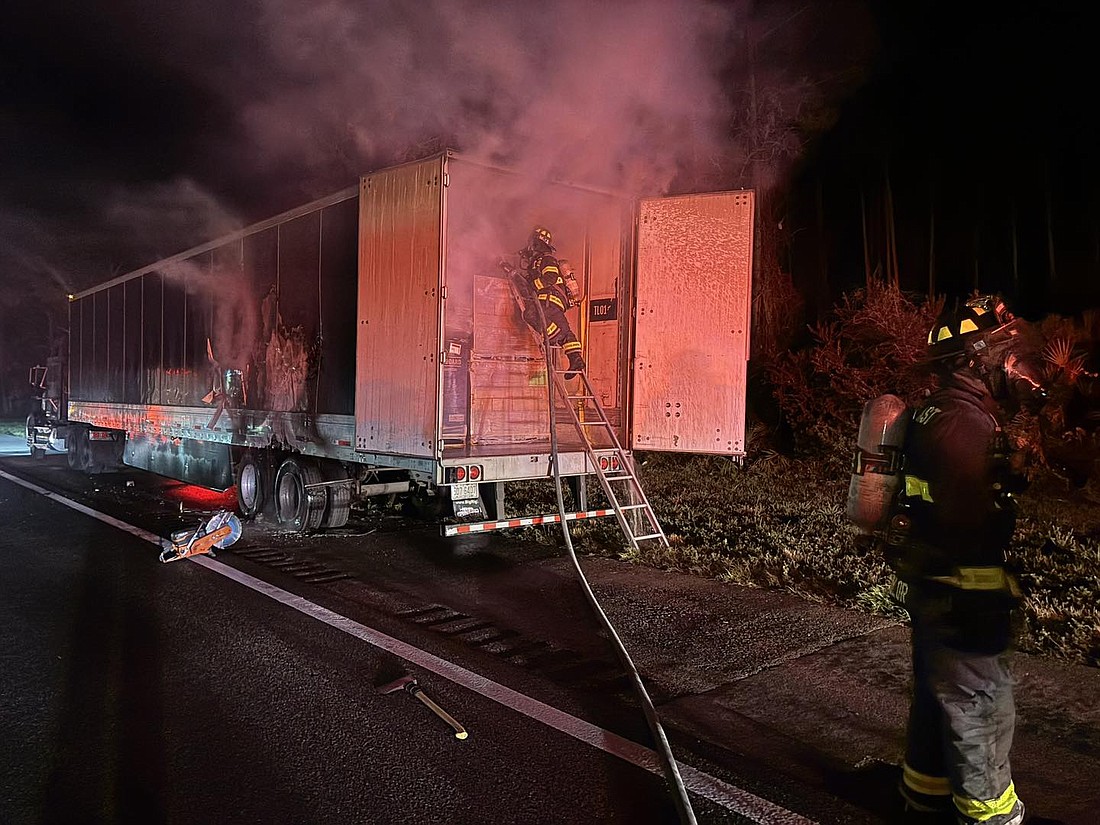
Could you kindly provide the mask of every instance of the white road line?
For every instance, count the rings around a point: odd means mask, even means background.
[[[242,572],[205,555],[187,559],[300,612],[440,676],[578,740],[660,776],[662,772],[656,755],[652,750],[443,659],[327,609],[308,600]],[[747,817],[761,825],[811,825],[812,821],[679,761],[678,766],[687,789],[733,812]],[[107,515],[4,471],[0,469],[0,477],[160,547],[166,543],[161,537]]]

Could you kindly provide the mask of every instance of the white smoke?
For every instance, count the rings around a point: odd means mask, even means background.
[[[260,158],[275,172],[282,163],[301,162],[315,171],[342,163],[352,174],[365,171],[367,159],[388,158],[429,138],[457,142],[464,152],[523,168],[533,174],[648,193],[663,191],[690,158],[717,151],[727,140],[728,111],[717,75],[723,56],[719,48],[731,26],[729,7],[693,0],[634,0],[630,2],[553,1],[534,4],[475,0],[375,1],[265,0],[260,28],[270,50],[271,78],[263,97],[245,106],[241,121]]]
[[[225,235],[240,228],[241,222],[219,199],[191,178],[182,177],[164,182],[155,182],[144,186],[112,188],[103,201],[95,231],[102,236],[128,239],[129,243],[141,243],[149,249],[146,260],[150,262],[183,251],[180,245],[191,239],[193,245]]]

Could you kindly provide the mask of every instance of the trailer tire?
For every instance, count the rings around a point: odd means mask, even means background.
[[[351,492],[349,487],[341,485],[328,488],[327,503],[322,525],[322,529],[336,528],[345,526],[350,518]]]
[[[314,462],[308,458],[292,457],[284,460],[277,473],[274,494],[277,520],[280,526],[301,533],[313,532],[320,527],[325,511],[327,497],[324,486],[310,489],[308,485],[319,484],[322,480],[320,472]]]
[[[100,442],[92,442],[90,438],[90,428],[81,428],[82,441],[81,468],[84,472],[90,475],[96,475],[105,471],[105,462],[102,455],[103,450],[100,446]]]
[[[330,485],[325,488],[326,502],[323,518],[320,526],[322,530],[342,527],[346,525],[350,515],[352,493],[350,484]],[[348,479],[348,474],[342,466],[333,462],[328,462],[323,468],[325,481],[334,481]]]
[[[241,456],[234,469],[235,483],[237,493],[238,511],[244,519],[253,519],[262,514],[272,494],[272,480],[269,462],[262,456],[258,456],[247,450]]]
[[[70,431],[70,440],[68,444],[67,455],[68,464],[71,469],[86,472],[86,465],[88,461],[89,443],[87,426],[81,425],[72,425]]]

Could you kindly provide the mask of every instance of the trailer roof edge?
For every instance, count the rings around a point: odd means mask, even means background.
[[[157,261],[71,295],[71,300],[76,300],[182,261],[240,239],[317,210],[357,197],[359,188],[357,184],[311,202],[276,215],[211,241],[206,242],[166,258]]]

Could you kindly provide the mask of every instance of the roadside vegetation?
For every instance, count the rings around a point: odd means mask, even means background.
[[[890,573],[880,556],[857,547],[855,530],[845,516],[850,460],[863,402],[887,391],[915,400],[930,386],[930,378],[919,365],[923,341],[939,308],[879,285],[844,297],[830,319],[814,327],[808,345],[777,357],[767,370],[770,395],[781,413],[772,422],[750,421],[746,458],[739,463],[724,457],[639,453],[636,457],[644,487],[669,538],[671,547],[624,553],[618,528],[609,520],[574,525],[579,550],[749,586],[784,590],[815,600],[900,618],[906,616],[885,595]],[[1100,389],[1087,363],[1097,344],[1100,319],[1072,320],[1052,318],[1038,323],[1054,393],[1040,416],[1018,416],[1009,428],[1018,445],[1029,454],[1031,487],[1019,497],[1020,514],[1010,560],[1026,591],[1018,646],[1022,650],[1100,666]],[[546,512],[545,485],[530,485],[510,505]],[[541,530],[546,540],[557,540],[559,527]],[[590,504],[602,496],[590,485]]]
[[[0,420],[0,435],[25,436],[26,432],[26,424],[25,420]]]

